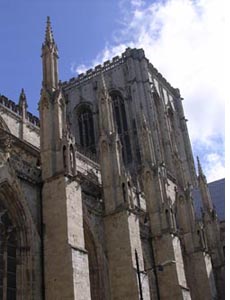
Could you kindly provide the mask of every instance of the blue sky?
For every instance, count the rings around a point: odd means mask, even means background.
[[[46,17],[50,15],[55,39],[59,50],[59,76],[63,82],[95,65],[123,52],[127,46],[144,48],[146,55],[153,64],[174,87],[179,87],[184,98],[185,115],[189,120],[188,125],[195,156],[199,155],[209,181],[224,177],[224,153],[225,127],[224,123],[225,95],[222,73],[226,60],[223,50],[225,46],[224,40],[227,33],[224,29],[226,25],[225,7],[222,0],[167,0],[161,1],[143,0],[19,0],[0,0],[0,38],[1,42],[0,53],[0,65],[1,69],[0,86],[0,93],[17,102],[21,88],[25,89],[30,111],[37,115],[37,104],[40,96],[41,80],[41,47],[44,37]]]
[[[77,1],[70,0],[66,1],[62,0],[41,0],[37,1],[23,0],[19,1],[5,0],[0,0],[0,18],[1,20],[0,33],[1,46],[0,51],[0,60],[1,72],[0,93],[5,95],[17,101],[21,88],[24,87],[27,95],[30,110],[36,114],[36,104],[39,98],[41,82],[41,45],[44,39],[46,17],[50,15],[55,39],[58,45],[60,59],[59,63],[60,79],[67,80],[75,75],[71,70],[71,65],[76,64],[87,63],[103,48],[105,44],[111,40],[113,31],[119,27],[119,6],[117,1],[98,0],[96,1],[91,0]]]

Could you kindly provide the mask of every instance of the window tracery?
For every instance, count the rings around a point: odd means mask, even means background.
[[[80,146],[84,148],[86,150],[88,150],[94,153],[96,152],[95,145],[94,127],[93,114],[91,108],[85,105],[80,107],[77,113],[78,124],[79,132],[79,138]]]
[[[122,154],[124,161],[125,164],[132,162],[132,156],[130,140],[128,126],[127,118],[126,113],[124,100],[120,95],[119,93],[113,92],[111,95],[113,108],[116,124],[117,131],[122,145]]]

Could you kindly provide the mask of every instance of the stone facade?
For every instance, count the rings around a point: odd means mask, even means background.
[[[220,226],[208,190],[206,179],[199,163],[199,174],[197,178],[180,92],[171,86],[146,58],[143,50],[127,48],[121,57],[116,57],[67,82],[59,82],[57,48],[48,18],[42,52],[43,79],[39,107],[39,119],[27,112],[26,93],[22,89],[18,104],[0,95],[0,275],[0,299],[93,300],[134,300],[224,299],[224,250],[219,246]],[[204,210],[203,219],[198,221],[193,209],[192,189],[200,187]]]

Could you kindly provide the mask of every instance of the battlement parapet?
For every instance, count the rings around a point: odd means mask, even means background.
[[[22,110],[21,106],[17,104],[13,101],[9,99],[5,96],[4,95],[0,95],[0,106],[2,106],[8,110],[12,112],[21,118],[22,118]],[[26,119],[33,125],[37,127],[40,127],[40,122],[39,118],[35,116],[31,113],[30,112],[26,112]]]
[[[123,64],[125,61],[125,59],[131,56],[134,58],[139,58],[139,59],[143,58],[144,52],[142,49],[133,49],[127,48],[125,52],[120,56],[116,56],[114,57],[110,60],[105,61],[102,65],[100,64],[96,66],[92,69],[92,68],[88,70],[84,73],[79,74],[76,78],[72,78],[68,81],[63,82],[63,86],[64,88],[70,86],[68,85],[72,86],[72,84],[77,85],[87,81],[105,72],[113,69],[118,66]]]
[[[100,64],[88,70],[84,73],[79,74],[77,77],[74,77],[69,80],[62,83],[64,88],[72,87],[73,85],[76,86],[80,84],[90,80],[95,77],[103,73],[113,69],[118,66],[122,64],[130,57],[134,59],[141,60],[144,58],[148,61],[149,69],[156,77],[160,81],[177,97],[180,97],[180,93],[179,93],[177,88],[173,88],[171,85],[163,76],[149,61],[145,56],[144,50],[142,49],[130,48],[126,48],[125,52],[120,55],[122,56],[116,56],[111,59],[106,61],[102,64]]]

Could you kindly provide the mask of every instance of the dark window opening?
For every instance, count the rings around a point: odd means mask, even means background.
[[[125,165],[132,162],[132,154],[130,140],[128,126],[127,118],[125,108],[125,104],[123,99],[120,95],[116,93],[112,93],[111,96],[112,100],[116,126],[119,137],[121,142],[122,148],[122,154]]]
[[[167,227],[170,229],[171,227],[171,225],[169,212],[166,208],[165,212],[166,216]]]
[[[63,166],[65,170],[67,167],[67,156],[66,158],[67,154],[66,146],[63,146]]]
[[[137,163],[140,164],[141,162],[141,157],[139,144],[137,132],[136,122],[135,119],[133,119],[132,124],[133,136],[135,148],[135,155]]]
[[[84,150],[89,151],[95,153],[96,151],[95,143],[94,128],[93,114],[90,108],[86,106],[85,106],[79,110],[78,115],[78,119],[79,135],[80,145]]]
[[[126,202],[126,196],[125,183],[122,183],[122,189],[123,197],[123,201]]]

